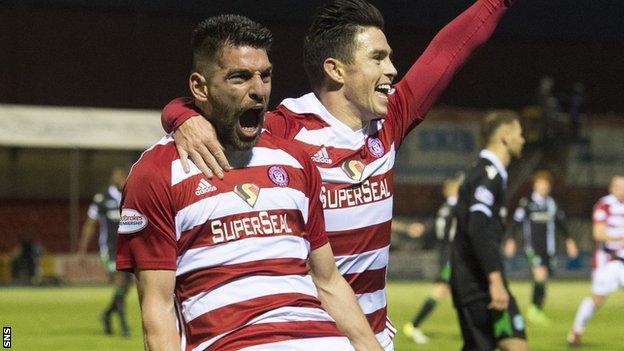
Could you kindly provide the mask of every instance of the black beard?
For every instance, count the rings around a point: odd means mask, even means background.
[[[221,142],[226,148],[230,147],[235,150],[240,151],[245,151],[254,147],[257,143],[261,132],[251,138],[238,134],[238,128],[239,118],[229,119],[228,123],[224,123],[223,119],[215,118],[212,122],[216,129],[219,138]],[[264,114],[259,117],[259,125],[262,129],[264,119]],[[239,116],[243,113],[240,112],[235,114]],[[223,113],[227,113],[224,110]],[[225,114],[220,115],[224,116]]]

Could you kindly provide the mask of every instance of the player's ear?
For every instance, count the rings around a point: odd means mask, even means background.
[[[340,84],[344,84],[344,78],[345,68],[343,63],[339,60],[330,57],[325,60],[323,66],[324,71],[327,78],[336,83]]]
[[[201,102],[203,102],[207,100],[208,93],[207,82],[204,76],[197,72],[193,72],[189,77],[189,88],[194,98]]]

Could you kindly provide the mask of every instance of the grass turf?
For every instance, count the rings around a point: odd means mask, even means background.
[[[107,287],[64,287],[60,288],[0,288],[0,326],[12,326],[12,350],[95,350],[142,350],[142,343],[138,303],[135,290],[131,291],[128,300],[128,320],[132,330],[131,338],[103,335],[99,317],[101,312],[110,300],[112,289]],[[548,285],[546,311],[553,321],[552,327],[544,328],[528,326],[529,342],[532,350],[566,350],[565,337],[580,301],[589,291],[589,282],[556,281]],[[603,351],[624,350],[624,340],[621,336],[621,327],[624,323],[624,293],[616,292],[609,299],[605,307],[596,314],[587,329],[582,350],[598,350]],[[460,349],[461,342],[454,312],[449,299],[441,303],[421,327],[432,340],[426,345],[414,345],[400,330],[395,339],[396,351],[421,350],[447,351]],[[390,282],[388,293],[390,315],[398,330],[412,318],[431,289],[432,284],[424,282]],[[530,282],[513,282],[512,290],[522,309],[526,309],[531,290]],[[115,322],[116,331],[120,330]]]

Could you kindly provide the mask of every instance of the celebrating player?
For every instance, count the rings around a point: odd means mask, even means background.
[[[543,312],[543,306],[547,282],[552,269],[551,262],[555,252],[555,233],[561,233],[565,239],[567,253],[569,257],[574,258],[578,256],[578,250],[575,242],[570,236],[565,223],[565,215],[551,195],[552,175],[546,171],[539,171],[533,177],[533,191],[530,197],[520,199],[518,207],[514,212],[512,225],[508,226],[509,230],[508,255],[512,256],[515,251],[515,242],[512,235],[521,226],[524,240],[525,252],[531,265],[534,282],[533,288],[532,303],[527,312],[527,320],[535,324],[545,326],[549,325],[550,321]]]
[[[113,330],[111,322],[112,313],[118,313],[122,336],[129,336],[129,328],[126,321],[125,308],[125,297],[132,282],[132,276],[128,273],[115,271],[115,264],[117,233],[120,218],[119,216],[122,191],[126,180],[127,172],[124,168],[118,167],[112,170],[109,185],[106,190],[95,195],[87,213],[87,218],[83,226],[78,251],[80,261],[84,261],[88,246],[99,227],[99,243],[100,255],[105,269],[109,274],[114,286],[114,292],[111,302],[101,317],[105,334],[112,334]]]
[[[462,351],[474,350],[485,351],[497,349],[519,351],[528,349],[526,340],[523,320],[513,296],[509,290],[503,270],[500,248],[503,237],[504,207],[504,198],[508,175],[506,168],[513,158],[519,158],[525,141],[522,135],[522,130],[516,114],[510,111],[488,113],[482,127],[482,139],[486,146],[481,152],[477,163],[470,169],[459,191],[459,196],[456,208],[457,220],[457,233],[452,245],[450,282],[453,299],[458,314],[464,345]]]
[[[580,346],[581,338],[587,324],[594,314],[595,310],[603,306],[609,294],[624,286],[624,175],[619,175],[612,178],[610,186],[610,195],[601,198],[594,207],[593,218],[593,237],[597,244],[593,259],[592,281],[591,296],[584,299],[578,308],[571,331],[569,332],[567,340],[570,346]]]
[[[384,19],[376,8],[364,0],[333,0],[316,14],[306,36],[304,48],[304,64],[313,92],[296,99],[285,99],[277,109],[267,115],[266,128],[275,136],[302,146],[319,169],[323,182],[321,193],[327,230],[338,267],[357,295],[359,302],[380,342],[388,351],[393,349],[392,339],[396,331],[387,318],[385,282],[389,251],[393,195],[393,166],[396,153],[406,135],[423,120],[430,107],[448,84],[455,73],[475,49],[490,37],[502,16],[513,0],[479,0],[442,30],[400,82],[391,85],[397,73],[390,59],[391,51],[383,31]],[[189,170],[184,156],[190,155],[198,166],[191,173],[203,171],[210,176],[209,164],[219,177],[224,176],[216,160],[226,167],[226,161],[213,128],[189,99],[178,99],[169,104],[163,112],[163,124],[168,132],[177,127],[176,142],[184,169]]]
[[[424,334],[420,328],[421,323],[432,313],[437,304],[448,297],[450,290],[449,282],[450,274],[450,247],[456,232],[456,226],[455,207],[457,203],[458,190],[463,178],[463,174],[449,179],[445,180],[443,187],[443,191],[446,201],[438,211],[434,230],[439,243],[439,256],[440,272],[438,273],[436,282],[431,295],[424,303],[412,322],[403,326],[403,332],[413,340],[416,344],[426,344],[429,338]]]
[[[337,270],[325,231],[321,205],[319,200],[320,178],[308,155],[284,141],[261,131],[271,88],[272,67],[267,54],[272,42],[271,31],[245,17],[223,14],[200,23],[193,33],[193,72],[189,78],[189,85],[197,105],[214,124],[234,167],[226,180],[207,181],[203,175],[184,173],[172,138],[168,136],[146,151],[132,169],[124,193],[119,231],[120,236],[117,269],[134,271],[137,277],[146,346],[150,350],[308,350],[312,349],[345,350],[382,350],[358,305],[352,290]]]

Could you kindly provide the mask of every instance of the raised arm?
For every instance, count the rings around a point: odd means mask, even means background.
[[[448,85],[455,74],[473,52],[490,38],[503,15],[513,2],[513,0],[479,0],[443,28],[434,38],[423,53],[412,66],[396,87],[396,91],[390,105],[388,117],[394,120],[397,125],[396,137],[399,143],[407,134],[414,127],[422,121],[432,105]]]
[[[311,274],[318,291],[318,295],[323,307],[336,322],[338,327],[349,339],[355,350],[383,350],[375,336],[357,301],[352,289],[339,272],[336,266],[331,248],[329,244],[325,244],[311,252],[309,262],[310,262]]]

